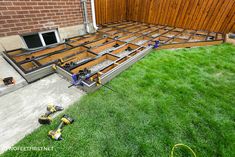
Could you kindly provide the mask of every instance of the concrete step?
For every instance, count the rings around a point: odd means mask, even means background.
[[[25,79],[8,63],[3,57],[4,56],[0,55],[0,78],[2,79],[8,77],[13,77],[15,79],[16,83],[17,84],[11,85],[7,85],[9,86],[4,85],[2,81],[0,81],[0,96],[4,95],[10,92],[12,92],[27,85],[27,83]]]

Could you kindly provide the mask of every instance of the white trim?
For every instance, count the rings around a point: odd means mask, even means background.
[[[41,33],[38,33],[40,39],[43,46],[46,46],[45,42]]]
[[[42,44],[42,47],[48,46],[48,44],[47,46],[43,37],[43,34],[47,33],[54,32],[56,39],[57,43],[53,43],[55,44],[60,43],[61,39],[60,41],[60,37],[57,29],[55,30],[50,30],[41,32],[33,33],[34,34],[38,34],[39,37]],[[28,47],[24,39],[24,36],[21,36],[23,42],[26,47],[28,48]],[[52,45],[54,44],[49,44]],[[26,34],[25,36],[27,36]],[[38,46],[37,48],[39,48]]]
[[[27,47],[28,49],[28,47],[23,37],[24,36],[20,36],[22,42],[26,49]]]
[[[49,31],[38,32],[39,36],[40,35],[47,33],[54,32],[54,33],[56,37],[57,43],[61,42],[60,41],[60,39],[58,34],[58,30],[47,30]],[[44,38],[43,41],[45,44]],[[46,44],[45,45],[46,47]]]
[[[57,42],[58,43],[61,41],[60,38],[58,31],[59,30],[55,30],[55,34]]]

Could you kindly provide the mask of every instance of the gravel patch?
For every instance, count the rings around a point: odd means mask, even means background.
[[[87,58],[77,61],[76,64],[79,64],[90,59],[91,59],[91,57],[87,57]]]
[[[125,42],[129,42],[137,38],[138,37],[134,36],[133,37],[126,39]]]
[[[190,39],[189,42],[193,42],[202,41],[202,40]]]
[[[107,66],[113,62],[112,60],[106,60],[104,61],[99,63],[89,68],[91,71],[91,72],[95,72],[99,71],[103,68]]]
[[[186,36],[179,36],[178,38],[184,39],[188,39],[190,37]]]
[[[110,53],[109,52],[114,50],[118,48],[112,47],[105,50],[100,52],[99,55],[102,55],[106,53]]]
[[[174,35],[165,35],[165,36],[170,38],[176,36]]]
[[[123,57],[128,55],[131,51],[123,51],[119,53],[115,55],[117,55],[117,56],[122,58]]]
[[[159,33],[155,33],[157,34],[153,34],[152,37],[156,37],[160,35]]]
[[[147,42],[149,40],[141,40],[135,43],[135,44],[140,46],[141,45]]]

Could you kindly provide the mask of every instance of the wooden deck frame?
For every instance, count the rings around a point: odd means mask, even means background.
[[[62,71],[65,70],[66,76],[72,75],[72,68],[80,69],[85,67],[95,60],[99,61],[102,56],[111,56],[116,57],[112,64],[107,66],[103,67],[103,73],[107,73],[117,68],[124,62],[128,61],[137,54],[143,52],[146,54],[145,49],[149,49],[150,44],[154,45],[156,41],[160,41],[158,50],[163,49],[179,48],[199,46],[214,45],[222,43],[224,40],[224,35],[220,33],[197,30],[190,30],[161,25],[156,25],[132,21],[125,21],[123,22],[116,22],[102,25],[100,30],[93,34],[87,34],[82,36],[78,36],[67,39],[65,43],[61,43],[56,45],[50,46],[46,48],[33,51],[22,49],[20,49],[4,52],[4,57],[23,75],[21,76],[28,75],[26,79],[30,82],[53,72],[51,65],[56,64]],[[63,65],[73,62],[78,62],[83,59],[85,53],[88,57],[86,58],[92,58],[80,63],[69,69],[65,69]],[[114,54],[124,50],[129,46],[131,46],[134,52],[128,53],[128,56],[120,57]],[[98,54],[107,49],[114,47],[117,43],[119,46],[112,50],[105,52],[105,54]],[[142,39],[147,41],[141,45],[136,45]],[[135,39],[128,41],[124,40],[132,37],[136,37]],[[32,79],[29,77],[32,72],[34,75]],[[154,33],[158,33],[158,36],[153,37]],[[39,71],[43,68],[42,72]]]

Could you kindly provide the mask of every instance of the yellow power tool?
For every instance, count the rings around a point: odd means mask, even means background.
[[[44,114],[40,116],[38,120],[40,124],[50,124],[52,120],[52,119],[51,115],[56,112],[58,111],[62,111],[63,109],[64,108],[60,106],[56,106],[52,104],[49,104],[47,107],[47,112]]]
[[[58,127],[54,130],[52,130],[48,132],[48,136],[52,139],[58,141],[63,139],[62,136],[62,128],[66,125],[72,124],[74,121],[75,120],[67,115],[63,115],[62,119],[61,117],[61,122]]]

